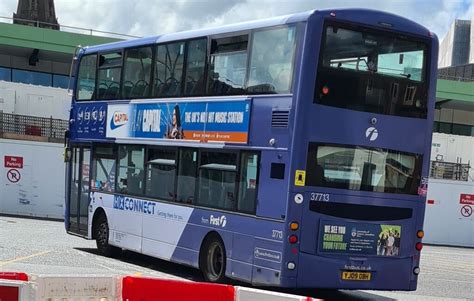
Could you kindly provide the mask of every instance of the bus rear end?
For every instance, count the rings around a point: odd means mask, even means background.
[[[363,10],[315,12],[308,22],[295,111],[292,172],[293,176],[288,211],[288,237],[292,237],[286,251],[286,264],[283,283],[300,287],[314,287],[348,289],[416,290],[423,233],[423,222],[433,118],[437,53],[437,39],[425,29],[405,19],[389,14]]]

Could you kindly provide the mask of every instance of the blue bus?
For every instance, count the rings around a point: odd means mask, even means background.
[[[409,20],[389,13],[358,9],[338,9],[306,12],[264,20],[82,48],[78,51],[66,154],[67,168],[66,229],[68,233],[96,240],[99,252],[110,257],[126,249],[200,269],[208,282],[223,282],[229,278],[259,285],[300,288],[415,290],[419,271],[435,94],[438,38],[427,29]]]

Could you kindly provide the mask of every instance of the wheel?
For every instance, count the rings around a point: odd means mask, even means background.
[[[203,246],[201,254],[201,270],[206,281],[211,282],[218,283],[222,283],[226,282],[225,272],[226,268],[226,256],[224,244],[220,238],[216,236],[206,240]]]
[[[109,229],[107,219],[102,213],[98,218],[95,225],[95,235],[97,248],[100,254],[109,257],[114,257],[120,254],[120,249],[116,247],[109,245]]]

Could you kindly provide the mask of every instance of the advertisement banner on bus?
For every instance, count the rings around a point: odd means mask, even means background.
[[[247,143],[250,115],[250,99],[241,99],[243,100],[227,101],[187,102],[147,103],[121,104],[108,106],[107,138],[141,138],[190,140],[204,142],[220,142]]]
[[[354,223],[330,221],[322,221],[319,233],[319,251],[325,253],[355,254],[385,256],[400,256],[401,225],[391,225],[360,223]]]
[[[106,124],[107,104],[101,103],[95,103],[91,104],[76,104],[75,115],[75,122],[72,126],[76,128],[73,131],[75,138],[100,139],[105,138]]]

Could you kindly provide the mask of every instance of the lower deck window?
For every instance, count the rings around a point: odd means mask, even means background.
[[[147,166],[146,189],[146,196],[164,199],[175,199],[174,188],[175,188],[176,166],[176,155],[174,150],[169,150],[149,149],[148,154]]]
[[[144,148],[139,146],[119,146],[119,157],[118,180],[117,186],[118,192],[126,194],[137,195],[143,195],[144,181],[144,168],[143,164],[144,160]]]
[[[228,151],[179,147],[165,147],[133,145],[110,145],[97,145],[93,149],[91,180],[91,190],[112,193],[116,193],[145,198],[158,201],[167,201],[252,214],[256,213],[257,194],[260,153],[253,151]],[[85,175],[89,178],[88,167]]]
[[[221,153],[201,152],[201,164],[199,168],[199,192],[198,205],[207,206],[221,209],[234,210],[236,206],[235,184],[236,180],[237,164],[237,155],[234,153]]]
[[[178,172],[177,195],[177,201],[183,203],[192,204],[194,201],[197,174],[198,158],[198,154],[197,150],[193,149],[181,149],[179,155],[179,168]]]
[[[96,147],[94,150],[92,175],[91,188],[93,191],[97,191],[114,192],[115,188],[115,175],[116,169],[115,152],[113,148],[107,147]]]
[[[378,148],[371,148],[356,146],[330,145],[326,144],[310,143],[309,147],[307,165],[307,185],[355,190],[381,192],[411,194],[416,195],[420,182],[422,162],[422,156],[420,155]]]

